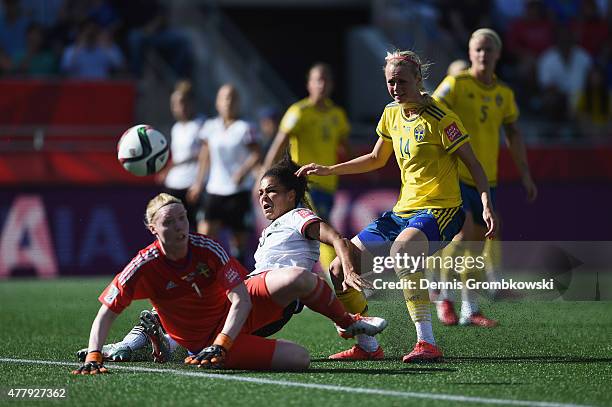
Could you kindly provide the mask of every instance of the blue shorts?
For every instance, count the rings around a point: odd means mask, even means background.
[[[358,234],[359,239],[370,253],[377,255],[388,255],[388,243],[395,241],[397,237],[405,228],[412,227],[421,230],[426,236],[429,242],[429,256],[448,244],[461,229],[465,220],[465,213],[461,207],[443,209],[430,209],[416,210],[403,218],[390,211],[383,213],[381,217],[374,221]]]
[[[328,192],[318,189],[311,187],[309,191],[310,198],[314,206],[313,210],[314,209],[316,213],[321,219],[325,221],[329,221],[334,202],[334,195]]]
[[[482,202],[478,190],[473,186],[460,182],[460,190],[463,203],[462,206],[465,212],[470,212],[472,215],[475,223],[483,226],[487,226],[482,217],[483,209]],[[494,210],[496,210],[496,187],[490,187],[491,197],[491,204]]]

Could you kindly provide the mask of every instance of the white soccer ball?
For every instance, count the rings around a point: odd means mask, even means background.
[[[159,172],[166,165],[169,155],[169,146],[166,137],[160,132],[148,125],[141,124],[132,127],[126,131],[121,137],[117,146],[118,154],[117,156],[119,161],[127,171],[137,176],[147,176]]]

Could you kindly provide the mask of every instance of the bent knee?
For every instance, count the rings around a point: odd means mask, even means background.
[[[316,276],[311,272],[304,268],[298,267],[289,267],[287,275],[290,283],[299,285],[303,285],[307,286]]]
[[[311,360],[308,350],[298,345],[297,345],[293,352],[292,357],[287,361],[287,365],[285,369],[290,370],[304,370],[309,368]]]
[[[271,367],[275,370],[306,370],[310,365],[310,356],[308,351],[302,346],[292,342],[280,339],[282,340],[277,340],[277,346]]]

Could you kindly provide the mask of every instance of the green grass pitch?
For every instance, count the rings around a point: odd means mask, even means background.
[[[160,365],[149,363],[108,364],[112,374],[92,377],[71,376],[68,371],[77,366],[75,350],[86,346],[91,323],[99,306],[96,297],[110,279],[64,279],[47,281],[13,280],[0,282],[0,388],[4,394],[9,388],[66,388],[68,397],[62,400],[16,401],[0,394],[0,405],[147,405],[164,406],[315,405],[320,407],[330,405],[381,406],[388,405],[451,406],[488,405],[537,405],[542,406],[581,405],[612,406],[612,302],[502,302],[483,306],[485,313],[502,321],[497,329],[434,326],[434,331],[446,357],[445,363],[426,365],[408,365],[401,363],[401,356],[409,351],[415,339],[415,333],[400,296],[370,302],[371,314],[388,318],[390,325],[380,338],[386,353],[385,361],[369,362],[330,362],[326,357],[353,344],[337,337],[331,323],[308,310],[297,316],[277,336],[298,342],[310,350],[313,361],[310,370],[302,373],[229,371],[209,372],[175,363]],[[147,308],[149,303],[138,301],[116,320],[109,340],[119,340],[134,324],[141,309]],[[65,362],[73,365],[52,364],[48,361]]]

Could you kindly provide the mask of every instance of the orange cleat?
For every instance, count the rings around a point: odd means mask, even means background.
[[[379,346],[375,351],[371,352],[366,351],[358,345],[354,345],[353,347],[347,350],[329,356],[329,359],[340,360],[379,360],[384,359],[384,354],[383,349]]]
[[[418,341],[411,352],[403,357],[402,361],[405,363],[417,363],[438,362],[442,360],[443,355],[441,350],[436,346],[422,340]]]
[[[475,313],[468,317],[464,317],[462,316],[459,322],[462,325],[472,325],[489,328],[495,327],[499,324],[496,320],[490,319],[484,316],[480,313]]]
[[[457,325],[458,321],[457,315],[455,312],[453,302],[447,300],[443,300],[436,303],[437,315],[441,323],[448,326],[453,325]]]

